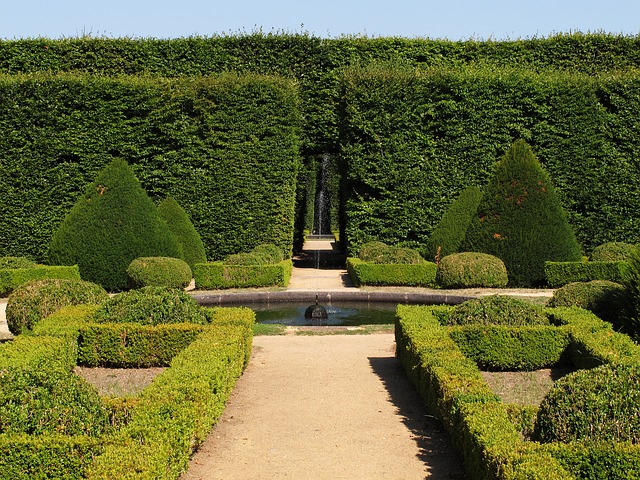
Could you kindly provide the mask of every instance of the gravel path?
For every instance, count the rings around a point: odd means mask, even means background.
[[[338,479],[465,479],[459,457],[444,434],[428,414],[413,387],[409,384],[394,355],[394,339],[391,333],[369,335],[287,336],[259,336],[254,338],[254,351],[250,364],[236,386],[221,420],[191,461],[189,471],[180,480]]]

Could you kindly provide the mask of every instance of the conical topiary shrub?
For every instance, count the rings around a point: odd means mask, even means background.
[[[480,188],[473,186],[469,186],[451,203],[443,215],[440,221],[431,234],[422,253],[425,258],[431,261],[437,261],[442,258],[451,254],[460,252],[460,247],[465,238],[466,232],[472,219],[476,212],[482,196]]]
[[[207,259],[206,257],[205,248],[200,236],[194,226],[186,211],[180,206],[176,200],[169,196],[159,204],[158,209],[159,214],[166,222],[171,232],[182,246],[184,259],[193,271],[193,269],[196,263],[206,263]]]
[[[48,255],[50,263],[64,265],[78,264],[82,278],[101,285],[108,291],[126,290],[128,283],[127,268],[133,259],[140,257],[161,256],[182,258],[181,247],[158,213],[155,204],[147,195],[126,161],[116,159],[101,171],[73,207],[53,236]]]
[[[474,251],[492,254],[503,260],[508,271],[510,286],[538,287],[545,282],[544,261],[580,261],[581,251],[572,229],[567,220],[549,176],[543,169],[527,143],[520,140],[515,142],[496,167],[494,176],[485,190],[476,215],[471,222],[462,247],[466,251]]]

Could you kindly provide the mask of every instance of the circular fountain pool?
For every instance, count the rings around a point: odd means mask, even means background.
[[[277,303],[256,303],[244,305],[256,312],[256,322],[264,324],[277,324],[293,326],[312,326],[316,325],[339,326],[350,326],[392,324],[394,320],[397,303],[340,302],[339,304],[321,304],[327,310],[327,319],[305,319],[305,311],[309,306],[309,302],[279,302]]]

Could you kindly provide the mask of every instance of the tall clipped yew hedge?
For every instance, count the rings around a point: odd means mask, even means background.
[[[634,242],[640,234],[636,212],[640,206],[640,178],[635,162],[640,146],[637,136],[637,113],[640,109],[640,75],[632,72],[591,77],[551,71],[540,73],[491,66],[419,70],[377,64],[364,68],[353,69],[345,73],[343,89],[341,153],[344,164],[345,219],[343,236],[352,250],[373,239],[416,246],[427,244],[430,233],[451,201],[467,185],[487,185],[494,164],[516,139],[522,138],[530,144],[542,165],[552,178],[562,204],[585,252],[609,239]]]
[[[349,179],[344,198],[351,202],[348,211],[341,210],[342,238],[353,245],[353,252],[366,240],[379,239],[392,243],[422,244],[448,205],[464,185],[485,183],[492,163],[517,137],[527,139],[551,174],[585,251],[609,240],[636,241],[640,227],[633,219],[640,205],[634,161],[640,148],[637,124],[640,83],[633,71],[640,66],[640,36],[577,33],[521,40],[493,41],[349,37],[323,39],[306,34],[257,33],[173,39],[44,38],[0,41],[0,74],[15,75],[68,72],[118,78],[123,75],[147,77],[137,85],[157,83],[148,77],[185,78],[210,77],[228,71],[285,77],[297,82],[303,122],[299,142],[306,164],[297,186],[296,237],[299,243],[313,192],[313,161],[319,154],[344,152],[338,159],[341,174]],[[67,102],[61,103],[51,87],[36,79],[31,86],[33,96],[7,95],[6,77],[0,95],[0,162],[13,176],[0,179],[0,189],[13,215],[4,216],[4,204],[0,205],[0,224],[9,225],[1,234],[0,254],[39,249],[23,242],[28,238],[41,245],[47,236],[50,211],[30,214],[32,203],[18,200],[23,188],[64,211],[76,176],[87,183],[102,164],[99,155],[136,154],[130,160],[147,190],[156,189],[147,178],[171,185],[171,193],[182,204],[203,236],[211,260],[245,248],[245,240],[220,235],[211,240],[206,237],[218,229],[198,211],[203,205],[188,204],[189,193],[174,185],[173,178],[192,163],[176,166],[185,151],[193,158],[193,131],[199,131],[207,160],[206,128],[197,127],[199,114],[192,104],[211,112],[211,104],[174,87],[175,109],[153,110],[166,100],[132,87],[114,96],[111,86],[102,97],[70,87]],[[401,73],[379,72],[364,83],[349,72],[343,82],[345,67],[390,61],[424,72],[414,86],[401,80]],[[74,115],[76,123],[101,122],[101,135],[61,139],[65,117]],[[281,132],[289,128],[290,98],[283,104],[266,102],[265,109],[274,120],[272,128]],[[253,125],[232,122],[232,115],[218,115],[214,124],[228,133],[239,129],[239,138],[253,138]],[[363,173],[376,171],[373,150],[386,157],[382,164],[390,168],[390,182],[370,185]],[[29,169],[42,165],[50,176],[31,182],[14,173],[17,154]],[[394,195],[407,198],[407,208],[388,200],[389,214],[382,219],[377,201]],[[69,146],[41,160],[38,149],[50,140]],[[198,191],[219,181],[198,177]],[[261,162],[283,156],[269,148]],[[76,166],[78,156],[95,158],[86,166]],[[111,114],[112,106],[125,118],[126,128]],[[393,132],[396,121],[406,132],[402,138]],[[260,129],[254,138],[263,141],[270,136]],[[18,232],[15,244],[3,233]],[[220,96],[215,104],[224,110],[227,102]],[[365,158],[352,162],[360,147]],[[215,186],[208,189],[226,193],[229,188]],[[293,171],[289,167],[276,168],[281,174]],[[173,111],[176,123],[165,122]],[[241,195],[231,195],[223,201],[237,200]],[[119,101],[126,92],[132,102]],[[375,95],[382,101],[376,113]],[[101,97],[107,106],[97,108]],[[479,182],[459,179],[470,176]],[[357,110],[370,110],[364,117]],[[413,170],[417,175],[402,179]]]
[[[300,116],[296,88],[290,81],[271,77],[226,75],[215,78],[176,79],[55,75],[34,74],[26,76],[0,76],[0,161],[2,168],[0,183],[0,252],[42,260],[53,233],[84,188],[102,168],[114,159],[124,159],[130,164],[146,192],[155,200],[171,195],[185,209],[203,240],[208,258],[215,260],[232,253],[247,251],[260,243],[273,243],[290,254],[292,244],[297,171],[300,162],[299,143]]]

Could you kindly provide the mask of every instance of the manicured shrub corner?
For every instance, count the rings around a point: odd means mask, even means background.
[[[6,309],[6,317],[9,330],[16,335],[32,329],[40,320],[48,316],[64,306],[86,304],[99,304],[109,299],[107,292],[100,286],[86,281],[61,279],[47,279],[31,281],[15,289],[9,297]]]
[[[30,267],[10,268],[0,268],[0,295],[6,295],[19,286],[32,280],[49,279],[66,279],[81,280],[78,265],[68,266],[55,266],[35,265]]]
[[[637,363],[630,365],[606,365],[588,370],[582,370],[566,376],[556,382],[541,404],[535,424],[534,437],[543,442],[571,442],[575,441],[613,444],[627,442],[640,445],[640,418],[637,407],[640,403],[640,367]]]
[[[408,286],[427,287],[435,285],[437,267],[435,263],[423,261],[422,263],[414,264],[386,264],[370,263],[364,262],[358,258],[353,258],[349,257],[346,263],[347,271],[351,279],[356,285],[387,286]]]
[[[466,301],[454,307],[446,319],[447,325],[494,325],[519,326],[550,325],[550,320],[542,309],[517,298],[501,295],[493,295]]]
[[[152,286],[170,288],[184,288],[188,286],[192,278],[192,273],[191,269],[187,263],[180,259],[169,257],[142,257],[133,260],[127,268],[127,272],[132,288],[139,288],[147,286]]]
[[[624,283],[629,271],[629,263],[621,261],[611,262],[587,261],[557,262],[546,261],[545,264],[545,274],[546,282],[550,287],[555,288],[574,282],[589,282],[595,280],[604,280],[619,283]]]
[[[212,262],[204,264],[197,264],[194,270],[194,277],[196,288],[208,290],[235,288],[262,287],[287,287],[291,276],[292,260],[284,260],[276,264],[237,264],[229,265],[222,262]],[[248,254],[252,257],[251,262],[255,262],[255,254]]]
[[[505,287],[508,282],[508,277],[506,268],[503,261],[492,255],[474,252],[464,252],[451,254],[444,257],[439,261],[436,279],[436,283],[443,288],[467,288],[474,287],[497,288]]]
[[[150,286],[121,293],[107,300],[95,314],[95,321],[99,323],[136,323],[146,325],[154,325],[170,323],[187,323],[206,324],[206,319],[201,307],[190,295],[181,290]]]
[[[626,292],[625,287],[621,284],[605,280],[594,280],[589,282],[572,282],[565,285],[554,291],[553,296],[547,301],[547,306],[552,307],[567,307],[576,306],[591,311],[600,318],[609,322],[617,326],[621,326],[620,316],[624,307]]]

